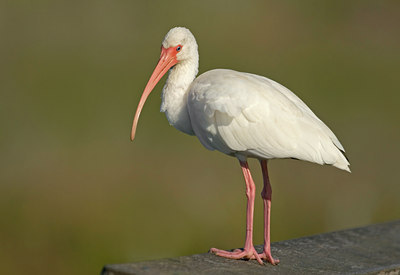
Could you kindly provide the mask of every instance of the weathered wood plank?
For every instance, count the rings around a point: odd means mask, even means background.
[[[323,234],[291,240],[272,243],[272,251],[274,256],[280,259],[281,263],[275,267],[269,264],[262,266],[255,261],[233,260],[225,259],[208,253],[174,258],[132,263],[106,265],[102,271],[102,275],[153,274],[271,274],[377,274],[400,274],[400,220],[375,225]],[[262,250],[262,246],[257,246],[258,251]]]

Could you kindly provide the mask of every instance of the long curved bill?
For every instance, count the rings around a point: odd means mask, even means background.
[[[157,65],[152,74],[144,90],[140,100],[134,117],[131,134],[131,140],[133,141],[135,137],[136,130],[140,114],[143,107],[147,98],[151,92],[158,82],[169,69],[173,66],[178,63],[176,56],[176,50],[172,47],[167,49],[162,47],[161,55]]]

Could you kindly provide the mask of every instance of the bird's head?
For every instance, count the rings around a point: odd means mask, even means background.
[[[131,140],[134,140],[137,125],[141,111],[147,98],[158,82],[169,69],[174,66],[181,63],[184,64],[187,62],[198,62],[197,43],[192,33],[187,29],[183,27],[175,27],[167,33],[162,43],[160,59],[149,80],[145,88],[138,105],[134,118],[131,134]]]
[[[162,52],[165,51],[170,51],[170,55],[174,57],[177,63],[189,61],[197,56],[197,44],[195,38],[191,32],[187,28],[181,27],[175,27],[168,32],[163,40],[161,48]]]

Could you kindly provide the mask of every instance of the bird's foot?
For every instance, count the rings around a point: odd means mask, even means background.
[[[264,264],[263,260],[265,260],[273,265],[279,264],[279,260],[276,259],[276,260],[272,258],[271,253],[262,252],[264,253],[259,254],[255,249],[253,245],[251,248],[246,248],[242,250],[240,249],[236,249],[233,251],[227,251],[214,248],[210,248],[210,252],[215,254],[215,255],[231,259],[255,259],[257,260],[259,264],[263,265]]]
[[[258,253],[253,246],[249,249],[240,250],[242,249],[236,249],[233,251],[227,251],[214,248],[210,248],[210,252],[215,254],[215,255],[231,259],[256,259],[260,264],[264,264]]]

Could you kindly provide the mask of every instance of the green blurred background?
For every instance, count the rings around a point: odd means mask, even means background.
[[[191,29],[198,41],[200,53],[200,72],[215,68],[228,68],[265,75],[283,84],[298,94],[337,135],[345,147],[351,163],[352,174],[333,168],[291,160],[277,160],[269,163],[273,189],[272,240],[277,241],[400,218],[398,157],[400,133],[399,125],[400,1],[239,1],[27,1],[1,1],[0,6],[0,124],[0,215],[0,254],[2,273],[97,274],[104,264],[135,261],[207,252],[210,247],[230,249],[243,246],[245,231],[245,206],[244,181],[236,159],[203,148],[196,138],[185,135],[170,127],[164,115],[159,112],[161,83],[156,88],[143,110],[135,143],[129,141],[132,118],[142,91],[158,59],[162,38],[172,26],[185,26]],[[262,200],[257,197],[255,215],[255,244],[262,244]],[[250,162],[259,193],[262,185],[258,162]]]

